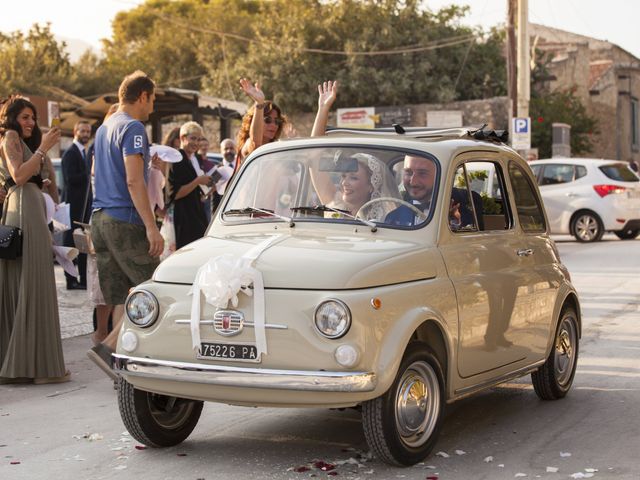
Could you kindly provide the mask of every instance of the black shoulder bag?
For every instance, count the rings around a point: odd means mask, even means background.
[[[21,189],[20,208],[20,227],[10,226],[4,224],[4,219],[6,218],[6,214],[9,196],[15,191],[15,188],[9,190],[5,199],[2,218],[2,224],[0,224],[0,259],[13,260],[22,256],[22,245],[23,241],[21,228],[22,224],[22,191]]]

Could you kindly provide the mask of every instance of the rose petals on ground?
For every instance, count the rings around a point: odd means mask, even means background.
[[[558,467],[547,466],[546,468],[546,472],[549,473],[557,473],[559,469],[558,468]]]
[[[140,445],[135,445],[135,449],[138,450],[146,450],[147,448],[146,446]]]
[[[300,467],[296,467],[292,470],[295,472],[300,473],[306,472],[311,470],[309,467],[305,466],[301,466]]]
[[[10,461],[10,465],[18,465],[22,463],[19,461]]]
[[[323,471],[330,471],[335,469],[335,465],[322,461],[316,461],[313,465],[315,466],[314,467]]]
[[[427,475],[426,480],[438,480],[439,477],[438,477],[434,475],[430,476],[428,476]]]
[[[523,477],[527,477],[527,474],[525,473],[516,473],[514,476],[514,477],[519,478]]]
[[[598,472],[598,469],[592,468],[585,468],[584,471],[588,473],[593,473]]]
[[[443,458],[449,458],[450,456],[449,454],[443,451],[440,451],[436,453],[436,456],[439,456]]]
[[[493,462],[494,458],[493,456],[488,456],[483,459],[483,460],[485,463],[489,463]]]
[[[103,440],[103,436],[101,434],[97,433],[93,433],[88,436],[88,440],[91,441]]]
[[[565,457],[570,457],[571,455],[571,453],[567,452],[560,452],[560,457],[567,458]]]
[[[467,453],[463,450],[455,450],[455,454],[461,456],[466,454]]]

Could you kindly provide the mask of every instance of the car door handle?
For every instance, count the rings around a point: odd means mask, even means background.
[[[520,249],[516,251],[517,255],[517,256],[522,257],[529,256],[533,254],[535,252],[531,249]]]

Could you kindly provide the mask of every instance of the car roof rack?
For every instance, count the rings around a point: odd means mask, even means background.
[[[355,128],[327,127],[326,133],[331,136],[336,135],[360,135],[383,136],[400,136],[425,139],[464,138],[471,138],[499,143],[506,143],[508,140],[508,132],[505,130],[499,130],[487,129],[487,124],[479,126],[446,128],[422,127],[405,127],[395,123],[392,127],[369,129]]]

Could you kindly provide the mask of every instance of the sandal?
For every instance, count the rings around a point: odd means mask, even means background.
[[[55,377],[45,377],[35,378],[33,381],[34,384],[39,385],[43,384],[64,383],[70,381],[71,372],[68,369],[63,376]]]

